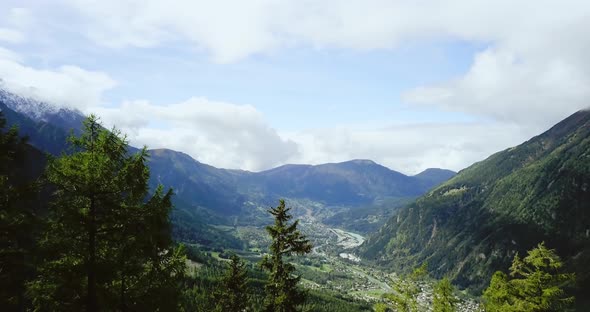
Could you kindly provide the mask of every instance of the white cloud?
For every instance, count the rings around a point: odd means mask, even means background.
[[[204,98],[192,98],[184,102],[161,106],[142,101],[127,102],[116,108],[97,107],[93,110],[110,125],[115,125],[128,134],[132,145],[147,145],[151,148],[168,148],[186,152],[200,161],[220,167],[254,170],[267,169],[284,163],[298,154],[297,145],[292,141],[281,138],[274,129],[270,128],[263,116],[253,106],[210,101]]]
[[[380,128],[364,129],[345,128],[337,129],[319,129],[287,134],[284,135],[299,143],[301,156],[293,160],[299,163],[309,163],[316,164],[328,162],[338,162],[353,159],[371,159],[392,169],[408,174],[415,174],[432,167],[460,170],[473,163],[479,161],[500,150],[519,144],[536,133],[530,129],[524,128],[512,123],[487,123],[483,124],[467,123],[426,123],[422,124],[398,124]]]
[[[23,61],[23,57],[17,53],[11,50],[1,47],[0,48],[0,60],[5,60],[7,61],[19,63]]]
[[[316,163],[368,157],[404,172],[415,172],[431,166],[459,169],[500,149],[516,144],[546,128],[576,110],[590,105],[590,37],[586,34],[590,26],[590,2],[583,0],[528,0],[518,1],[448,0],[393,1],[387,0],[302,0],[206,1],[106,0],[94,2],[65,0],[47,6],[37,3],[30,8],[10,10],[6,21],[1,24],[0,39],[12,43],[24,42],[26,35],[20,31],[37,22],[50,34],[58,36],[65,29],[102,47],[121,49],[128,47],[148,48],[180,43],[188,44],[208,53],[217,63],[236,62],[251,55],[273,53],[291,47],[355,49],[359,50],[392,49],[417,41],[464,42],[483,44],[485,48],[475,55],[469,71],[450,80],[431,85],[418,86],[404,95],[405,102],[486,117],[486,124],[420,124],[369,129],[346,128],[303,131],[279,136],[253,107],[213,102],[199,97],[174,105],[159,106],[146,102],[128,102],[117,108],[107,109],[102,106],[102,93],[116,85],[106,73],[89,71],[73,66],[39,69],[24,65],[22,56],[5,49],[0,49],[0,75],[22,93],[90,111],[95,109],[110,123],[115,123],[129,133],[135,142],[187,151],[201,161],[224,167],[260,169],[287,162],[307,162]]]
[[[156,105],[146,101],[128,101],[117,106],[103,105],[102,96],[105,91],[115,86],[115,82],[104,73],[87,71],[74,66],[65,66],[51,70],[28,67],[18,62],[19,55],[9,50],[0,49],[0,76],[11,91],[68,107],[78,108],[86,113],[97,113],[109,127],[115,125],[129,136],[131,143],[136,146],[147,145],[151,148],[168,148],[185,152],[202,162],[219,167],[261,170],[287,163],[310,163],[314,164],[343,161],[356,158],[368,158],[405,173],[417,173],[429,167],[438,167],[458,170],[499,150],[515,145],[536,134],[536,130],[509,122],[492,122],[479,124],[409,123],[392,125],[385,127],[347,127],[299,131],[292,133],[279,133],[270,127],[263,115],[252,106],[211,101],[205,98],[192,98],[180,103],[164,105]],[[430,97],[440,97],[440,93],[434,92]]]
[[[577,110],[590,107],[590,62],[584,57],[570,57],[567,53],[576,53],[566,44],[561,51],[557,50],[551,55],[545,51],[551,47],[538,46],[539,50],[514,54],[514,50],[503,47],[491,48],[477,54],[473,64],[466,74],[455,79],[436,85],[419,87],[408,92],[404,97],[405,102],[438,106],[451,111],[456,111],[489,117],[496,120],[516,122],[530,126],[534,125],[540,130],[557,122]],[[539,58],[537,54],[549,54]],[[590,45],[585,51],[590,54]]]
[[[16,7],[14,8],[10,8],[6,17],[5,16],[5,21],[10,25],[16,28],[21,29],[26,29],[32,27],[34,24],[34,20],[33,13],[29,9],[20,7]]]
[[[56,68],[39,69],[22,64],[23,59],[19,54],[7,49],[0,47],[0,76],[4,87],[13,92],[40,100],[58,104],[61,106],[78,109],[84,111],[89,107],[101,105],[103,93],[116,85],[115,81],[105,73],[85,70],[76,66],[67,65]]]
[[[118,107],[94,107],[91,111],[100,115],[109,127],[115,125],[129,136],[131,143],[136,146],[147,145],[151,148],[168,148],[185,152],[202,162],[224,168],[237,168],[256,171],[270,168],[287,163],[304,163],[315,164],[345,161],[358,158],[371,159],[390,168],[409,174],[414,174],[431,167],[459,170],[498,151],[518,144],[536,134],[536,130],[509,122],[495,123],[398,123],[383,127],[358,127],[352,126],[333,128],[305,130],[288,133],[278,132],[270,127],[263,115],[252,106],[211,101],[205,98],[191,98],[184,102],[165,105],[156,105],[146,101],[129,101]]]
[[[582,0],[525,0],[521,1],[451,0],[447,1],[331,0],[322,1],[302,0],[210,1],[106,0],[90,4],[74,0],[63,0],[63,4],[82,18],[78,21],[82,33],[99,45],[114,47],[136,46],[151,47],[173,42],[186,42],[208,52],[216,62],[234,62],[254,54],[269,53],[293,46],[339,48],[365,50],[393,48],[416,41],[462,41],[486,44],[488,48],[476,55],[471,68],[465,75],[437,85],[420,86],[403,97],[406,101],[440,106],[448,110],[478,114],[496,119],[539,124],[544,127],[574,111],[588,105],[585,101],[590,96],[590,38],[586,33],[590,26],[590,2]]]
[[[145,101],[129,101],[116,106],[106,105],[102,99],[104,92],[116,86],[116,82],[105,73],[90,71],[74,66],[65,66],[49,69],[40,69],[22,64],[23,57],[13,51],[0,47],[0,80],[3,88],[21,95],[52,103],[57,106],[78,109],[87,114],[95,113],[101,117],[107,126],[116,126],[129,136],[132,144],[136,146],[147,145],[151,148],[169,148],[185,152],[203,162],[221,167],[255,170],[267,169],[284,163],[298,155],[298,147],[294,142],[280,137],[275,130],[270,127],[260,112],[250,105],[239,105],[211,101],[205,98],[192,98],[184,102],[167,105],[155,105]]]
[[[151,47],[175,40],[184,40],[192,43],[195,47],[209,51],[217,62],[229,62],[273,48],[283,40],[274,35],[274,27],[275,1],[266,0],[246,1],[151,1],[126,0],[122,1],[103,1],[91,3],[76,1],[63,1],[84,17],[81,21],[84,32],[91,40],[102,46],[117,48],[128,46]]]
[[[217,60],[233,61],[254,53],[263,53],[276,48],[299,44],[309,44],[320,47],[326,46],[365,49],[390,48],[408,41],[445,38],[491,42],[519,42],[525,44],[547,36],[547,32],[557,27],[564,31],[576,29],[580,35],[588,24],[587,18],[590,7],[589,2],[579,0],[549,1],[530,0],[514,2],[506,0],[494,1],[460,0],[443,1],[333,0],[320,1],[304,0],[206,1],[182,0],[170,1],[146,0],[107,0],[91,3],[74,0],[63,0],[64,4],[83,16],[81,20],[84,33],[101,45],[120,46],[130,45],[143,47],[157,45],[172,39],[188,40],[210,51]]]
[[[25,41],[25,37],[24,34],[16,30],[8,28],[4,28],[0,27],[0,42],[4,42],[13,44],[17,43],[21,43]]]

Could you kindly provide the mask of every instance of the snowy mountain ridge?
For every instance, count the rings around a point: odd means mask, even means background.
[[[54,124],[59,127],[66,130],[75,129],[79,129],[85,117],[83,113],[76,109],[62,108],[48,102],[40,101],[30,97],[23,96],[7,90],[0,79],[0,102],[10,109],[27,116],[33,120],[39,122],[46,122]]]
[[[56,117],[65,118],[75,117],[75,119],[79,119],[78,117],[84,115],[80,111],[73,109],[65,108],[61,108],[56,105],[44,101],[40,101],[30,97],[23,96],[7,90],[0,79],[0,101],[4,103],[9,108],[15,111],[26,115],[30,118],[37,121],[43,121],[47,122]]]

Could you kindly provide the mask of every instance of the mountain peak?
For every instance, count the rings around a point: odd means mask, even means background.
[[[36,122],[43,122],[50,123],[58,127],[67,131],[73,130],[78,131],[82,128],[83,122],[85,118],[84,114],[78,110],[67,108],[62,108],[57,105],[42,101],[37,100],[31,97],[23,96],[7,90],[0,80],[0,102],[8,108],[27,117]]]
[[[354,159],[349,161],[343,162],[346,163],[350,163],[360,165],[376,165],[377,163],[371,160],[367,159]]]
[[[438,168],[427,168],[421,172],[413,176],[421,176],[435,174],[448,174],[453,175],[457,173],[451,170]]]
[[[186,153],[169,149],[165,148],[156,148],[158,149],[152,149],[148,150],[149,154],[155,157],[173,158],[187,162],[193,162],[201,164],[198,160],[194,159],[193,157]]]
[[[57,113],[59,110],[57,106],[44,102],[38,101],[29,97],[25,97],[11,92],[3,88],[0,83],[0,101],[4,103],[7,107],[15,111],[26,115],[30,118],[34,120],[41,121],[45,121],[43,117],[49,114]]]

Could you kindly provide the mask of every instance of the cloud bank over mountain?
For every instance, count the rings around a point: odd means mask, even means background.
[[[0,4],[0,75],[4,86],[14,92],[100,115],[107,124],[116,125],[129,134],[132,144],[181,150],[204,162],[223,167],[259,170],[290,162],[319,163],[357,158],[369,158],[406,173],[413,173],[429,167],[442,167],[458,170],[500,149],[514,145],[578,110],[590,106],[590,39],[585,33],[590,27],[590,5],[585,1],[417,1],[254,1],[103,1],[91,3],[65,0],[52,2],[32,2],[8,1]],[[467,121],[429,120],[400,120],[395,116],[374,116],[375,123],[329,125],[316,128],[282,129],[273,124],[256,103],[248,100],[230,102],[200,93],[181,100],[161,102],[134,95],[122,102],[108,102],[107,95],[131,83],[112,74],[112,68],[128,64],[110,64],[102,52],[109,55],[150,51],[180,45],[220,67],[301,49],[322,53],[343,51],[394,51],[421,42],[442,45],[466,43],[478,46],[464,73],[435,82],[406,88],[392,105],[404,110],[459,113],[470,117]],[[71,54],[91,60],[82,65]],[[336,119],[339,109],[336,103],[334,115],[325,117]]]

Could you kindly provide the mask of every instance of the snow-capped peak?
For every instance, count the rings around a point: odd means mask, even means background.
[[[62,118],[69,118],[66,116],[71,116],[71,118],[77,119],[84,114],[76,110],[65,108],[61,108],[56,105],[46,102],[40,101],[30,97],[22,96],[7,90],[3,85],[0,79],[0,101],[9,108],[34,120],[47,122],[51,119],[59,116]]]

